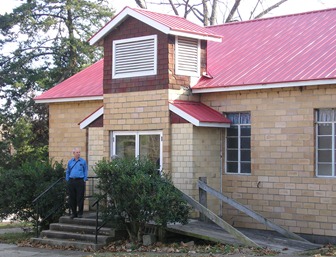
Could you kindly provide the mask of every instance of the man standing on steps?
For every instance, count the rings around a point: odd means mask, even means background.
[[[73,148],[73,158],[68,161],[66,172],[66,181],[68,182],[69,198],[69,202],[72,213],[71,217],[72,219],[76,217],[82,218],[83,214],[84,201],[85,185],[85,181],[87,181],[88,171],[87,163],[84,159],[80,157],[80,148]],[[78,211],[77,209],[78,206]]]

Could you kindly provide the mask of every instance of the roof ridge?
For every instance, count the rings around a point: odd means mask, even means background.
[[[234,25],[246,23],[250,23],[268,20],[280,19],[295,16],[300,16],[313,14],[323,12],[335,11],[336,10],[336,6],[335,8],[331,8],[318,10],[304,12],[300,13],[296,13],[283,15],[271,17],[255,19],[243,21],[232,22],[214,25],[207,26],[204,28],[213,28],[217,27]]]
[[[161,12],[151,11],[147,9],[138,8],[134,8],[126,6],[129,8],[142,14],[145,12],[146,13],[148,13],[156,15],[158,14],[175,18],[175,19],[178,18],[180,20],[186,21],[193,24],[194,25],[196,25],[200,27],[208,29],[207,28],[207,27],[198,24],[188,19],[178,15],[173,14],[169,14]]]
[[[178,15],[172,14],[168,14],[166,13],[153,11],[146,9],[134,7],[126,6],[125,8],[133,9],[135,11],[146,12],[154,14],[160,14],[168,16],[171,16],[175,18],[181,18],[185,20],[188,20],[186,19],[185,18]]]

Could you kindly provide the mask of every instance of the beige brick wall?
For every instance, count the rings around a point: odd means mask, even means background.
[[[92,176],[92,165],[94,161],[96,161],[98,153],[102,155],[102,151],[99,147],[98,140],[101,140],[102,128],[89,128],[90,132],[88,133],[87,129],[80,129],[78,123],[95,111],[102,105],[102,101],[89,101],[85,102],[53,103],[49,104],[49,157],[56,161],[63,161],[64,167],[66,166],[68,160],[73,157],[72,153],[73,147],[79,147],[81,150],[81,157],[87,160],[89,167],[89,176]],[[89,209],[91,199],[86,199],[84,205],[85,210]],[[88,150],[92,152],[97,151],[94,153],[88,153],[87,146],[89,140],[91,139],[92,147]],[[88,193],[91,181],[86,183],[87,191]],[[91,137],[89,137],[90,133]]]
[[[329,236],[336,236],[335,216],[336,206],[336,178],[320,178],[315,176],[314,158],[315,144],[314,119],[314,109],[321,108],[336,108],[336,88],[332,86],[307,87],[252,91],[242,91],[238,93],[231,92],[208,94],[202,96],[203,102],[222,112],[251,111],[251,128],[252,175],[231,175],[223,173],[223,191],[229,196],[240,202],[249,206],[256,211],[293,232]],[[224,216],[227,221],[236,226],[259,228],[265,227],[254,223],[251,219],[224,205]]]
[[[97,176],[96,175],[93,170],[93,169],[95,165],[98,161],[102,160],[103,156],[104,149],[103,148],[103,139],[104,129],[101,127],[90,127],[92,128],[88,128],[88,160],[89,176],[93,177]],[[97,180],[91,179],[89,179],[86,183],[86,195],[88,195],[92,196],[96,191]],[[94,209],[92,205],[96,199],[94,198],[87,198],[85,201],[85,210]]]
[[[54,103],[49,104],[49,157],[55,161],[59,161],[63,160],[64,166],[72,156],[72,149],[75,147],[80,147],[81,151],[81,157],[87,159],[87,133],[86,129],[81,130],[78,124],[80,122],[90,114],[98,109],[102,105],[102,101],[88,101],[84,102],[76,102]]]
[[[98,161],[102,160],[104,155],[104,150],[103,145],[104,147],[103,141],[104,129],[99,127],[91,127],[93,128],[88,128],[88,156],[89,172],[89,176],[95,176],[93,169],[95,165]]]
[[[170,168],[169,166],[170,160],[170,145],[164,142],[170,142],[170,128],[168,102],[168,90],[151,90],[153,91],[106,94],[104,96],[104,156],[109,158],[110,152],[110,131],[135,131],[158,130],[162,130],[164,139],[163,148],[163,169],[169,172]]]
[[[116,93],[104,95],[104,157],[108,158],[110,153],[110,131],[134,131],[161,130],[163,133],[163,171],[170,173],[171,169],[171,127],[168,100],[170,99],[197,100],[198,96],[189,95],[189,93],[182,89],[180,90],[162,89],[164,90],[153,90],[142,92]]]
[[[187,194],[198,200],[199,198],[199,193],[197,183],[199,177],[207,177],[207,183],[220,192],[221,185],[220,181],[221,177],[221,170],[220,166],[221,162],[221,151],[220,136],[221,130],[216,128],[212,128],[196,127],[189,123],[185,123],[181,124],[172,124],[172,176],[175,186]],[[220,208],[220,202],[210,195],[207,195],[207,204],[216,214],[221,215]]]
[[[193,125],[188,123],[183,123],[181,124],[173,124],[172,127],[172,178],[175,186],[185,193],[196,198],[199,195],[196,192],[195,179],[196,179],[193,173],[193,135]]]

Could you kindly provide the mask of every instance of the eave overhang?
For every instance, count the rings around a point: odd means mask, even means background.
[[[186,120],[195,126],[202,127],[226,128],[229,128],[231,123],[224,115],[217,111],[202,103],[196,102],[176,100],[169,102],[169,110]]]
[[[58,98],[40,99],[35,99],[33,100],[37,103],[56,103],[73,102],[86,101],[90,101],[103,100],[103,96],[90,96],[86,97],[80,97],[62,98]]]
[[[194,93],[209,93],[222,92],[239,91],[250,90],[271,89],[281,88],[298,87],[308,86],[329,85],[335,85],[336,83],[336,79],[324,79],[320,80],[301,81],[289,82],[272,83],[264,84],[246,85],[224,86],[207,86],[203,88],[201,87],[197,87],[197,84],[196,86],[191,88],[193,94]]]

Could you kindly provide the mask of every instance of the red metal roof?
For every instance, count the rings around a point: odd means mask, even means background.
[[[145,9],[140,9],[132,8],[134,11],[139,13],[161,24],[170,28],[171,30],[178,31],[195,34],[205,35],[209,35],[217,37],[222,37],[218,34],[213,32],[211,28],[212,27],[203,27],[189,21],[182,17],[177,16],[175,15],[171,15],[153,12]]]
[[[193,92],[204,90],[233,88],[237,90],[249,85],[253,88],[258,86],[273,85],[280,83],[323,81],[329,82],[336,79],[336,9],[329,9],[320,11],[235,23],[213,26],[211,28],[213,32],[222,35],[223,39],[222,43],[208,41],[207,64],[207,71],[211,78],[202,77],[198,83],[192,87]],[[36,102],[44,102],[89,97],[103,97],[103,59],[94,64],[35,98]],[[175,16],[159,14],[143,10],[132,9],[133,12],[139,12],[151,19],[168,24],[173,27],[184,29],[190,23],[182,18]],[[170,21],[168,17],[175,17]]]
[[[69,78],[65,80],[59,84],[53,87],[34,99],[37,102],[49,102],[59,100],[63,101],[68,99],[72,100],[84,98],[87,100],[89,98],[95,98],[99,97],[102,98],[103,94],[103,59],[102,59]]]
[[[218,35],[212,31],[212,29],[195,24],[181,17],[177,16],[148,11],[149,10],[126,7],[115,16],[103,27],[89,39],[90,44],[95,44],[100,41],[116,27],[121,23],[128,17],[131,16],[167,34],[172,34],[177,35],[188,36],[221,42],[221,35]]]
[[[202,103],[198,102],[190,101],[175,100],[170,102],[170,110],[177,114],[181,117],[194,124],[198,126],[225,127],[229,127],[231,121],[224,116],[224,115],[217,111]]]
[[[193,89],[212,88],[252,85],[315,80],[336,79],[336,9],[329,9],[320,11],[243,22],[220,25],[211,27],[215,33],[223,35],[222,43],[208,42],[208,74],[214,78],[202,78]]]

